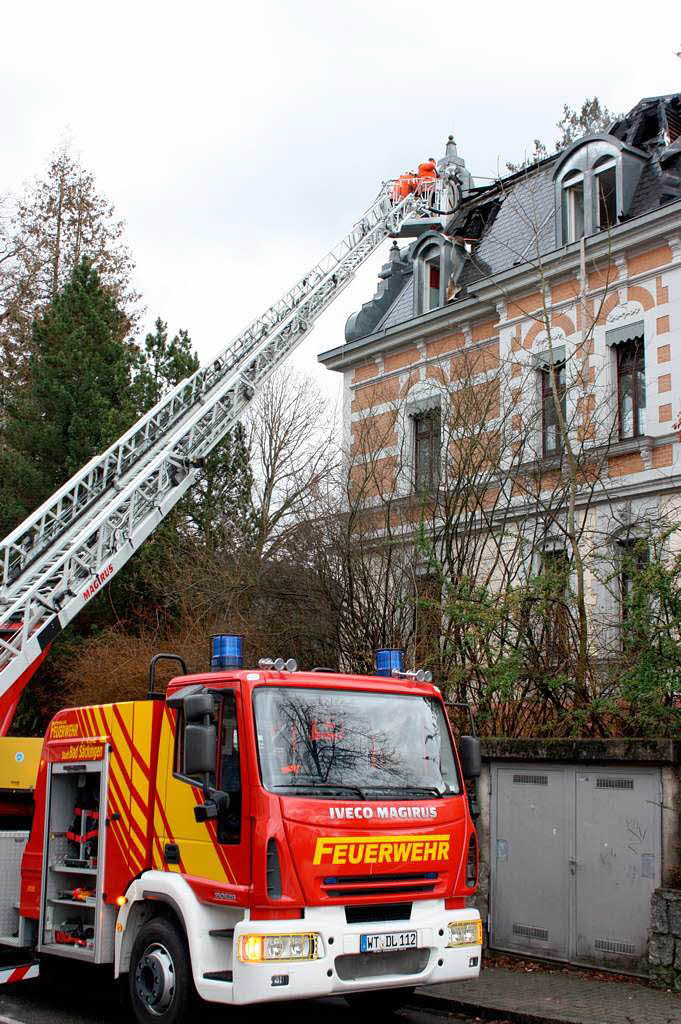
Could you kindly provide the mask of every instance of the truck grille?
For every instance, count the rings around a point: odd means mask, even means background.
[[[404,895],[432,892],[435,888],[439,876],[437,872],[418,873],[342,876],[333,876],[325,877],[322,884],[329,896],[343,898],[355,896]]]
[[[335,966],[339,979],[349,981],[394,975],[415,975],[424,971],[428,963],[430,952],[427,948],[426,949],[402,950],[385,953],[372,953],[341,955],[335,959]]]

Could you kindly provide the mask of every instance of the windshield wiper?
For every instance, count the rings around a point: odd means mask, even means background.
[[[274,790],[290,789],[293,790],[305,790],[309,792],[318,793],[326,791],[347,791],[355,793],[363,800],[367,799],[366,793],[359,786],[344,784],[323,783],[319,785],[312,783],[291,783],[287,784],[279,784],[269,787]]]
[[[369,792],[374,792],[397,793],[409,795],[416,793],[423,793],[440,798],[450,795],[449,791],[440,791],[437,787],[417,786],[375,786],[364,788]]]

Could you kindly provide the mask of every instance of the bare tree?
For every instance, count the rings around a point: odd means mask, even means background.
[[[246,424],[254,470],[254,504],[258,511],[256,551],[260,558],[274,558],[285,548],[290,535],[309,515],[310,496],[326,486],[338,460],[338,437],[337,410],[328,408],[328,403],[311,379],[303,375],[279,370],[267,382],[250,409]]]

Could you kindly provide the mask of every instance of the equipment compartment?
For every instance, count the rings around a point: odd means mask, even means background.
[[[14,831],[0,832],[0,944],[18,946],[23,944],[24,938],[21,930],[18,908],[21,859],[30,832],[23,831]]]
[[[102,962],[101,944],[98,940],[105,919],[111,925],[114,909],[103,905],[102,890],[104,870],[105,832],[99,809],[106,807],[106,761],[98,761],[82,764],[50,765],[48,791],[48,808],[45,833],[43,894],[40,950]]]

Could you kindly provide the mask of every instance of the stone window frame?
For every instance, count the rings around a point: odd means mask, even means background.
[[[539,413],[537,424],[535,443],[536,458],[540,460],[551,460],[560,459],[563,453],[561,438],[556,451],[550,453],[546,449],[546,439],[544,405],[546,377],[552,364],[558,368],[563,368],[565,380],[565,392],[563,404],[563,410],[566,423],[570,422],[568,403],[569,384],[568,379],[568,347],[565,339],[561,337],[551,348],[532,354],[531,363],[536,375],[536,408]]]
[[[622,630],[625,624],[624,601],[622,582],[622,558],[623,550],[627,547],[632,547],[641,542],[646,542],[646,561],[650,561],[650,532],[646,526],[646,520],[650,514],[650,510],[643,508],[633,514],[627,513],[607,537],[607,543],[610,551],[609,562],[613,574],[611,578],[616,579],[616,587],[608,587],[611,620],[615,628],[619,630],[619,642],[622,643]]]
[[[646,321],[641,310],[635,318],[623,325],[606,324],[604,343],[608,357],[609,387],[614,415],[615,442],[639,441],[649,436],[650,398],[651,390],[648,378],[650,365],[648,347],[650,332],[646,330]],[[646,396],[645,415],[645,425],[643,431],[626,438],[622,438],[620,411],[620,379],[619,348],[623,343],[640,340],[644,371],[644,384]]]
[[[414,314],[418,316],[430,312],[445,305],[447,301],[447,289],[452,269],[452,258],[453,242],[442,233],[434,230],[429,230],[420,236],[413,249],[412,256],[414,271],[413,283],[414,293]],[[435,257],[439,260],[439,291],[437,307],[428,307],[425,301],[426,285],[426,276],[429,271],[429,265]]]
[[[441,407],[439,403],[423,411],[411,414],[412,426],[413,461],[413,478],[412,483],[414,493],[425,495],[434,493],[439,487],[442,473],[442,424]],[[419,478],[419,453],[421,444],[425,444],[428,449],[427,467],[428,471],[428,480],[424,481]],[[425,423],[429,424],[427,432],[420,431],[420,426]],[[437,429],[437,438],[434,436]]]
[[[409,395],[401,406],[398,431],[404,456],[404,463],[400,471],[399,493],[404,497],[417,494],[416,484],[415,441],[415,421],[427,413],[437,411],[440,415],[440,465],[439,479],[442,479],[444,468],[443,393],[441,387],[429,380],[420,380],[414,384]]]

